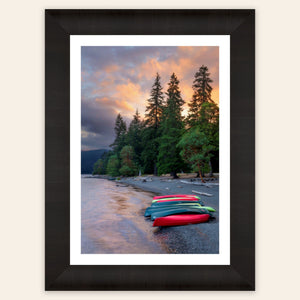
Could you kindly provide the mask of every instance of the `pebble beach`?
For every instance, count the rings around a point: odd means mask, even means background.
[[[195,174],[189,174],[184,176],[180,174],[180,178],[174,179],[168,176],[146,176],[122,178],[116,181],[116,185],[129,185],[157,195],[178,194],[194,194],[200,196],[201,200],[205,205],[210,206],[216,209],[214,216],[215,218],[206,223],[194,224],[183,226],[163,227],[159,229],[159,234],[167,233],[168,238],[167,242],[170,249],[172,249],[172,253],[197,254],[215,254],[219,253],[219,183],[218,178],[207,178],[205,184],[202,184],[199,178],[195,178]],[[151,221],[145,218],[145,220],[151,226]],[[152,205],[150,201],[149,206]]]

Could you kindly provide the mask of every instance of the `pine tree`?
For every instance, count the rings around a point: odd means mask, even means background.
[[[119,175],[119,164],[120,166],[119,160],[116,154],[115,154],[111,156],[110,157],[108,161],[107,168],[107,174],[111,175],[111,176],[115,177]]]
[[[200,126],[195,126],[183,135],[178,144],[178,147],[182,149],[180,153],[184,160],[191,164],[194,170],[198,172],[202,182],[204,182],[202,175],[202,170],[205,164],[209,162],[212,155],[211,153],[214,149],[214,146],[210,144],[210,142],[204,131],[201,130]]]
[[[130,124],[128,130],[128,132],[126,138],[126,144],[132,146],[134,150],[135,155],[134,156],[134,160],[138,166],[141,166],[141,154],[143,149],[142,140],[142,133],[143,123],[141,120],[138,110],[136,110],[136,112],[133,117],[133,119]]]
[[[206,66],[202,65],[199,70],[195,75],[195,78],[193,84],[193,88],[194,92],[192,100],[189,104],[189,110],[187,120],[188,127],[191,129],[196,126],[200,126],[201,131],[204,133],[209,142],[209,144],[213,146],[215,152],[218,157],[219,129],[219,108],[214,102],[211,97],[212,89],[211,83],[213,82]],[[207,162],[210,170],[210,174],[212,175],[212,166],[210,158]],[[198,176],[202,174],[198,174]]]
[[[164,110],[162,124],[161,128],[162,134],[161,138],[159,139],[160,143],[159,147],[158,164],[158,173],[161,174],[166,173],[170,173],[174,178],[178,178],[177,177],[176,173],[182,169],[184,165],[183,161],[180,155],[179,150],[176,146],[180,139],[182,133],[183,127],[183,119],[181,114],[184,101],[181,96],[181,93],[179,87],[179,81],[174,73],[173,73],[168,84],[167,97],[167,102],[166,106]]]
[[[143,131],[142,138],[144,149],[142,153],[142,158],[144,166],[144,172],[148,173],[153,172],[154,175],[157,175],[157,167],[158,145],[159,147],[158,140],[160,131],[159,130],[161,123],[163,111],[164,104],[163,102],[164,98],[160,81],[160,77],[158,73],[157,73],[148,101],[148,105],[146,106],[145,123],[146,127]]]
[[[94,165],[93,166],[93,170],[92,174],[95,175],[104,174],[105,171],[103,167],[104,167],[104,163],[102,159],[98,159]]]
[[[117,116],[115,123],[114,131],[116,136],[114,143],[111,145],[110,145],[113,149],[114,153],[115,153],[118,155],[122,148],[124,147],[125,143],[126,131],[127,129],[126,124],[122,117],[120,113]]]
[[[143,173],[152,174],[157,175],[157,168],[156,164],[157,160],[158,150],[157,129],[156,131],[155,128],[151,127],[144,127],[142,131],[142,138],[143,150],[141,156],[141,158],[143,166]]]
[[[102,156],[101,158],[103,162],[103,168],[102,166],[103,174],[107,174],[107,168],[108,162],[110,158],[113,154],[113,151],[110,150],[110,151],[105,152]]]
[[[187,119],[187,120],[189,127],[195,126],[195,125],[199,124],[200,112],[200,111],[202,104],[207,102],[211,103],[213,102],[211,98],[212,87],[211,87],[210,83],[213,82],[210,78],[210,73],[208,73],[208,69],[206,66],[202,65],[199,70],[195,75],[195,78],[193,82],[193,92],[194,90],[193,97],[191,103],[187,104],[189,105],[189,113]]]
[[[127,176],[131,176],[136,175],[137,171],[137,169],[136,165],[133,160],[134,156],[134,150],[132,146],[131,146],[128,145],[123,147],[120,153],[120,156],[122,160],[122,166],[119,171],[121,175]]]
[[[161,120],[163,108],[163,100],[164,100],[161,83],[160,82],[160,77],[158,73],[157,72],[156,76],[154,84],[153,84],[149,99],[148,100],[148,106],[147,104],[146,109],[145,120],[147,125],[156,129],[159,127]]]
[[[201,129],[206,135],[209,141],[210,145],[212,145],[214,150],[213,155],[211,155],[211,157],[208,162],[209,168],[209,175],[212,176],[213,169],[212,162],[213,161],[214,162],[214,166],[218,169],[218,165],[219,161],[218,162],[219,152],[219,107],[213,102],[211,103],[203,103],[200,110],[200,123]]]

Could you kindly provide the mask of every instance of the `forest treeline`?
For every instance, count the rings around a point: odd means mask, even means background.
[[[144,174],[151,174],[158,175],[170,173],[175,179],[178,172],[195,172],[202,178],[204,172],[218,171],[219,145],[219,107],[211,98],[212,88],[210,75],[207,66],[202,65],[195,74],[192,87],[193,91],[192,99],[188,104],[188,113],[186,118],[182,113],[185,102],[182,97],[177,76],[173,73],[170,78],[165,94],[161,85],[159,73],[157,73],[150,93],[150,97],[147,101],[145,116],[142,120],[137,109],[128,128],[121,114],[117,116],[114,129],[115,139],[111,147],[111,151],[107,152],[95,163],[93,174],[107,174],[113,176],[132,176]]]

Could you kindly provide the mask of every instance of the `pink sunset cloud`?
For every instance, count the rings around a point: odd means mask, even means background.
[[[219,101],[219,47],[83,47],[82,56],[82,103],[88,107],[94,107],[91,109],[86,109],[93,114],[84,116],[82,125],[83,131],[90,127],[89,122],[95,124],[99,121],[92,121],[91,118],[104,119],[111,119],[110,124],[114,122],[117,113],[121,113],[125,118],[129,122],[137,108],[143,117],[154,79],[157,71],[161,77],[161,83],[163,87],[163,91],[166,92],[168,87],[168,82],[173,72],[177,75],[182,96],[186,103],[184,107],[184,115],[187,115],[188,107],[188,103],[192,100],[193,91],[192,87],[195,74],[202,65],[206,65],[211,75],[213,91],[212,92],[212,98],[218,105]],[[112,130],[106,134],[114,135]]]

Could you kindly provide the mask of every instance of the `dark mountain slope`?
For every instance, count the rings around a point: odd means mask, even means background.
[[[99,149],[97,150],[85,151],[81,151],[81,174],[92,174],[93,170],[93,166],[96,161],[101,158],[103,154],[107,152],[108,150],[103,149]]]

